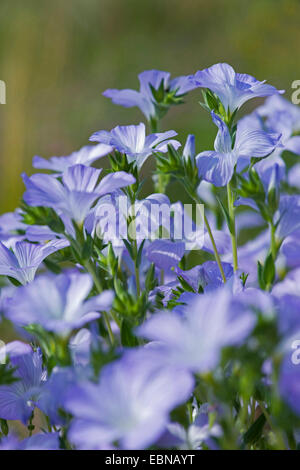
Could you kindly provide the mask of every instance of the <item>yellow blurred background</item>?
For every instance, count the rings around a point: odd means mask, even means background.
[[[7,91],[6,104],[0,106],[0,212],[11,210],[18,204],[23,191],[20,173],[24,171],[31,172],[31,160],[35,154],[47,157],[54,155],[66,155],[86,144],[91,133],[100,129],[109,129],[118,124],[138,123],[144,118],[138,109],[125,109],[114,105],[100,94],[107,88],[138,88],[137,74],[146,69],[155,68],[170,71],[172,75],[189,74],[220,61],[228,62],[241,72],[249,73],[287,91],[286,97],[290,99],[292,81],[300,78],[300,65],[298,48],[300,44],[300,0],[83,0],[0,0],[0,79],[6,82]],[[164,130],[175,129],[183,137],[192,132],[197,135],[199,147],[204,150],[211,147],[215,130],[208,116],[198,104],[200,93],[198,89],[189,95],[187,104],[171,110],[163,122]]]

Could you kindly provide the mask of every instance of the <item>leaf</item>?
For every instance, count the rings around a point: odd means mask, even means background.
[[[137,269],[140,266],[142,257],[143,248],[146,240],[144,239],[141,244],[138,250],[136,262]]]
[[[273,283],[275,278],[276,270],[274,260],[271,252],[269,254],[266,259],[265,262],[263,269],[263,278],[266,286],[271,286]]]
[[[259,285],[261,289],[265,290],[265,285],[263,273],[263,268],[262,264],[258,261],[257,266],[258,277]]]
[[[130,243],[125,239],[123,239],[124,244],[126,248],[129,253],[130,257],[134,260],[134,256],[133,249]]]
[[[235,233],[234,232],[234,226],[230,218],[230,216],[227,210],[220,199],[216,196],[216,198],[219,204],[226,222],[226,223],[231,234]]]
[[[265,414],[261,414],[243,436],[243,440],[245,444],[252,444],[256,442],[260,439],[264,426],[266,422],[266,419],[264,415]]]

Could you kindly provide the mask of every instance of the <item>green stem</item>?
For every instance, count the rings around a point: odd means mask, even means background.
[[[224,283],[226,283],[226,277],[223,268],[222,264],[217,248],[213,235],[213,234],[208,221],[204,212],[203,213],[203,219],[210,239],[213,249],[214,255],[222,277]],[[201,204],[201,202],[197,194],[195,194],[189,193],[192,198],[196,203],[197,204]]]
[[[234,270],[235,271],[239,270],[238,269],[238,265],[237,244],[236,230],[235,217],[234,200],[230,183],[228,183],[227,186],[228,209],[229,213],[230,223],[230,228],[229,226],[232,245],[233,262]]]
[[[270,224],[271,240],[271,251],[273,258],[274,262],[275,262],[277,255],[277,250],[275,234],[276,228],[273,223]]]
[[[94,264],[89,260],[88,259],[85,263],[85,267],[87,271],[91,274],[92,277],[97,290],[99,294],[103,291],[102,287],[101,282],[97,275]],[[111,328],[109,317],[106,311],[102,311],[101,313],[104,319],[108,332],[111,344],[112,345],[114,345],[115,340],[114,335]]]
[[[136,265],[135,263],[135,269],[136,285],[137,297],[140,297],[140,284],[139,269]]]
[[[158,193],[162,193],[163,194],[165,193],[166,185],[164,179],[165,181],[165,175],[158,173],[158,180],[155,188]],[[151,132],[152,133],[156,133],[158,132],[159,124],[159,120],[155,118],[151,118],[150,123],[149,121]]]

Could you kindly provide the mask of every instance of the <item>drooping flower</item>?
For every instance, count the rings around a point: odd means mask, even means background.
[[[162,152],[164,153],[168,151],[168,145],[172,145],[176,149],[181,145],[179,142],[171,138],[178,134],[173,130],[161,133],[157,133],[146,136],[146,131],[144,123],[140,123],[139,125],[119,126],[116,127],[109,132],[107,131],[99,131],[94,133],[90,138],[90,140],[100,142],[112,146],[113,148],[121,153],[126,154],[129,162],[136,161],[138,168],[141,168],[143,164],[150,155],[156,152]]]
[[[101,170],[78,164],[70,167],[66,169],[62,176],[62,183],[55,176],[44,174],[35,174],[30,177],[24,174],[23,179],[27,189],[24,195],[24,201],[31,206],[41,206],[50,207],[57,211],[62,213],[79,223],[82,223],[90,210],[92,206],[99,197],[123,187],[133,184],[136,180],[133,176],[122,171],[108,174],[98,183]]]
[[[75,416],[68,435],[69,440],[80,449],[104,449],[117,442],[120,449],[139,449],[146,448],[153,444],[163,431],[168,421],[169,412],[179,404],[188,399],[193,387],[193,380],[190,374],[177,368],[161,367],[150,351],[134,351],[133,353],[125,355],[122,359],[106,366],[101,371],[99,384],[86,383],[70,389],[65,402],[65,408]]]
[[[37,156],[33,157],[33,167],[39,169],[51,170],[55,173],[59,174],[64,172],[68,168],[77,164],[81,164],[86,166],[90,166],[93,162],[104,156],[108,154],[114,150],[110,146],[103,144],[99,144],[95,146],[84,146],[79,150],[72,153],[68,156],[62,156],[60,157],[54,156],[49,159],[47,159]]]
[[[133,107],[138,106],[147,119],[156,118],[163,113],[162,107],[166,111],[171,104],[175,104],[181,101],[181,97],[198,86],[191,82],[188,76],[180,76],[170,81],[170,73],[157,70],[143,71],[138,77],[140,82],[140,91],[129,89],[120,90],[114,89],[108,89],[102,95],[112,99],[113,103],[126,107]],[[156,92],[158,93],[155,97]]]
[[[201,152],[196,158],[198,168],[200,177],[207,181],[212,183],[216,186],[224,186],[229,183],[233,175],[234,169],[239,160],[242,160],[244,164],[248,164],[251,157],[260,158],[265,157],[272,153],[280,142],[280,135],[276,134],[270,134],[260,130],[247,128],[238,124],[236,133],[234,146],[232,148],[232,142],[229,130],[226,124],[216,114],[212,112],[212,119],[219,129],[214,146],[216,151],[209,151]]]
[[[193,76],[190,77],[192,82],[199,87],[209,89],[218,96],[226,112],[232,113],[241,107],[244,103],[253,98],[267,96],[284,93],[283,89],[279,91],[274,87],[265,83],[265,81],[259,81],[251,75],[246,74],[236,73],[231,65],[224,63],[218,63],[206,69],[199,71]]]
[[[43,386],[46,380],[46,372],[43,368],[42,361],[42,355],[40,350],[33,351],[29,345],[27,349],[15,344],[15,348],[9,348],[8,352],[11,365],[16,368],[14,376],[19,380],[11,384],[0,386],[0,418],[8,420],[19,420],[26,424],[32,413],[42,392]]]
[[[22,284],[26,284],[32,282],[39,267],[45,258],[46,258],[53,253],[68,246],[69,241],[56,239],[44,244],[34,244],[22,241],[15,243],[13,252],[4,245],[4,244],[0,242],[0,275],[5,275],[14,278]]]
[[[7,309],[6,316],[17,325],[23,326],[31,324],[40,324],[45,330],[55,332],[61,335],[66,335],[74,329],[80,328],[85,324],[99,317],[101,310],[105,310],[110,309],[114,294],[110,291],[105,291],[99,295],[87,300],[86,299],[93,286],[93,281],[89,274],[82,274],[75,271],[71,271],[55,276],[42,275],[35,279],[32,283],[17,290]]]
[[[235,298],[227,286],[205,294],[184,294],[188,303],[178,311],[157,313],[137,329],[139,335],[150,340],[160,342],[155,349],[161,353],[161,362],[183,367],[193,372],[207,372],[214,369],[218,365],[223,347],[231,345],[239,345],[251,332],[256,322],[255,317],[248,307],[237,304]]]

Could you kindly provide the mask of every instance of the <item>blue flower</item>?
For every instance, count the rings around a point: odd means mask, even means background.
[[[35,168],[49,170],[59,174],[64,172],[68,167],[78,164],[89,166],[95,161],[104,156],[108,154],[114,150],[109,146],[104,144],[100,144],[95,146],[84,146],[79,150],[74,152],[68,156],[63,156],[59,157],[55,156],[51,157],[49,160],[36,156],[33,159],[33,167]]]
[[[14,343],[15,347],[10,349],[9,357],[11,365],[16,368],[14,375],[19,380],[10,385],[0,386],[0,418],[8,420],[20,420],[26,424],[34,409],[42,392],[42,388],[46,380],[46,372],[43,368],[42,363],[42,355],[40,350],[33,351],[29,345],[27,348]]]
[[[152,118],[156,118],[159,113],[158,108],[163,102],[167,110],[173,100],[176,102],[176,98],[180,98],[185,94],[197,86],[190,81],[189,76],[180,76],[170,81],[170,73],[157,70],[143,71],[139,76],[140,86],[140,91],[129,89],[120,90],[114,89],[109,89],[104,92],[103,95],[109,98],[111,98],[113,103],[126,107],[132,107],[137,106],[141,110],[148,120]],[[162,86],[162,94],[158,102],[151,89],[158,91]]]
[[[69,440],[80,449],[99,449],[108,448],[117,441],[120,449],[144,449],[154,443],[163,431],[168,421],[169,412],[175,407],[188,399],[193,387],[193,380],[190,374],[177,368],[161,367],[157,361],[156,354],[144,350],[126,354],[121,360],[103,367],[98,384],[87,383],[71,388],[68,393],[65,402],[65,408],[75,416],[68,435]]]
[[[139,125],[119,126],[116,127],[109,132],[107,131],[99,131],[94,133],[89,140],[104,143],[111,146],[116,150],[127,155],[129,162],[136,161],[138,168],[141,168],[143,164],[150,155],[156,152],[168,152],[168,145],[172,145],[176,149],[181,145],[178,141],[170,139],[178,134],[174,131],[169,131],[161,133],[157,133],[146,136],[145,124],[141,123]]]
[[[259,81],[251,75],[236,73],[233,67],[225,63],[219,63],[201,71],[197,71],[195,75],[190,77],[192,82],[199,87],[208,88],[217,95],[223,105],[226,113],[229,111],[231,113],[240,108],[244,103],[253,98],[272,95],[285,92],[283,90],[279,91],[274,87],[265,83],[265,81]]]
[[[29,178],[24,174],[23,179],[27,189],[24,195],[24,201],[31,206],[40,206],[51,207],[59,213],[66,215],[78,223],[83,223],[92,206],[99,197],[123,187],[133,184],[136,181],[134,177],[122,171],[108,174],[98,183],[101,170],[78,164],[70,167],[66,169],[62,176],[62,182],[53,176],[46,174],[35,174]]]
[[[196,266],[186,271],[176,267],[175,271],[177,275],[182,277],[193,289],[197,293],[200,287],[204,290],[207,291],[213,290],[220,287],[224,284],[219,268],[215,261],[208,261],[200,265]],[[227,263],[222,263],[223,269],[227,280],[231,278],[233,274],[233,269],[231,264]]]
[[[16,241],[13,252],[9,249],[0,241],[0,275],[5,275],[14,278],[22,284],[26,284],[33,281],[37,270],[45,258],[46,258],[51,254],[68,246],[69,241],[56,239],[44,244],[34,244],[22,241],[17,243]]]
[[[55,276],[50,276],[44,275],[37,278],[31,284],[17,289],[14,296],[7,309],[6,316],[17,325],[23,326],[31,324],[40,324],[45,330],[52,331],[64,336],[74,329],[76,329],[93,320],[100,317],[100,311],[110,309],[114,295],[111,291],[104,291],[103,293],[88,300],[86,298],[92,289],[93,283],[92,279],[89,274],[81,274],[75,271],[71,271]]]
[[[195,148],[195,136],[191,134],[189,134],[186,140],[186,142],[183,151],[183,156],[185,160],[189,160],[189,159],[193,161],[195,157],[196,153]]]
[[[248,307],[236,303],[236,299],[226,286],[205,294],[184,294],[183,300],[187,299],[187,305],[177,311],[157,313],[138,328],[138,334],[150,340],[159,342],[155,349],[161,353],[161,362],[179,366],[191,371],[204,373],[212,370],[217,366],[221,356],[221,349],[226,346],[241,344],[251,332],[256,322],[255,317]]]
[[[216,114],[212,112],[212,116],[214,123],[218,126],[219,130],[214,145],[216,151],[206,151],[199,154],[196,159],[200,177],[207,181],[212,183],[216,186],[224,186],[229,183],[233,175],[234,169],[240,159],[244,165],[249,163],[251,157],[260,158],[265,157],[273,152],[280,142],[280,135],[267,133],[261,130],[255,129],[254,130],[238,123],[234,144],[232,148],[232,142],[229,130],[226,124]]]
[[[293,104],[281,96],[275,95],[276,96],[269,97],[264,104],[256,109],[256,113],[263,118],[266,118],[265,124],[269,128],[282,134],[282,143],[285,149],[300,156],[300,136],[298,134],[300,130],[300,111],[299,106]]]
[[[277,212],[275,221],[277,225],[276,226],[276,237],[280,240],[282,240],[292,233],[300,228],[300,196],[296,195],[285,195],[280,198],[279,210]]]
[[[292,355],[294,351],[292,350],[287,354],[285,356],[281,365],[280,371],[279,382],[279,390],[281,395],[286,402],[295,413],[300,417],[300,402],[299,398],[300,382],[300,369],[299,364],[294,364],[292,361]]]
[[[183,256],[185,252],[185,242],[173,242],[169,240],[163,239],[158,239],[149,244],[146,250],[146,256],[150,262],[155,264],[155,266],[161,269],[168,270],[172,267],[177,266]]]

